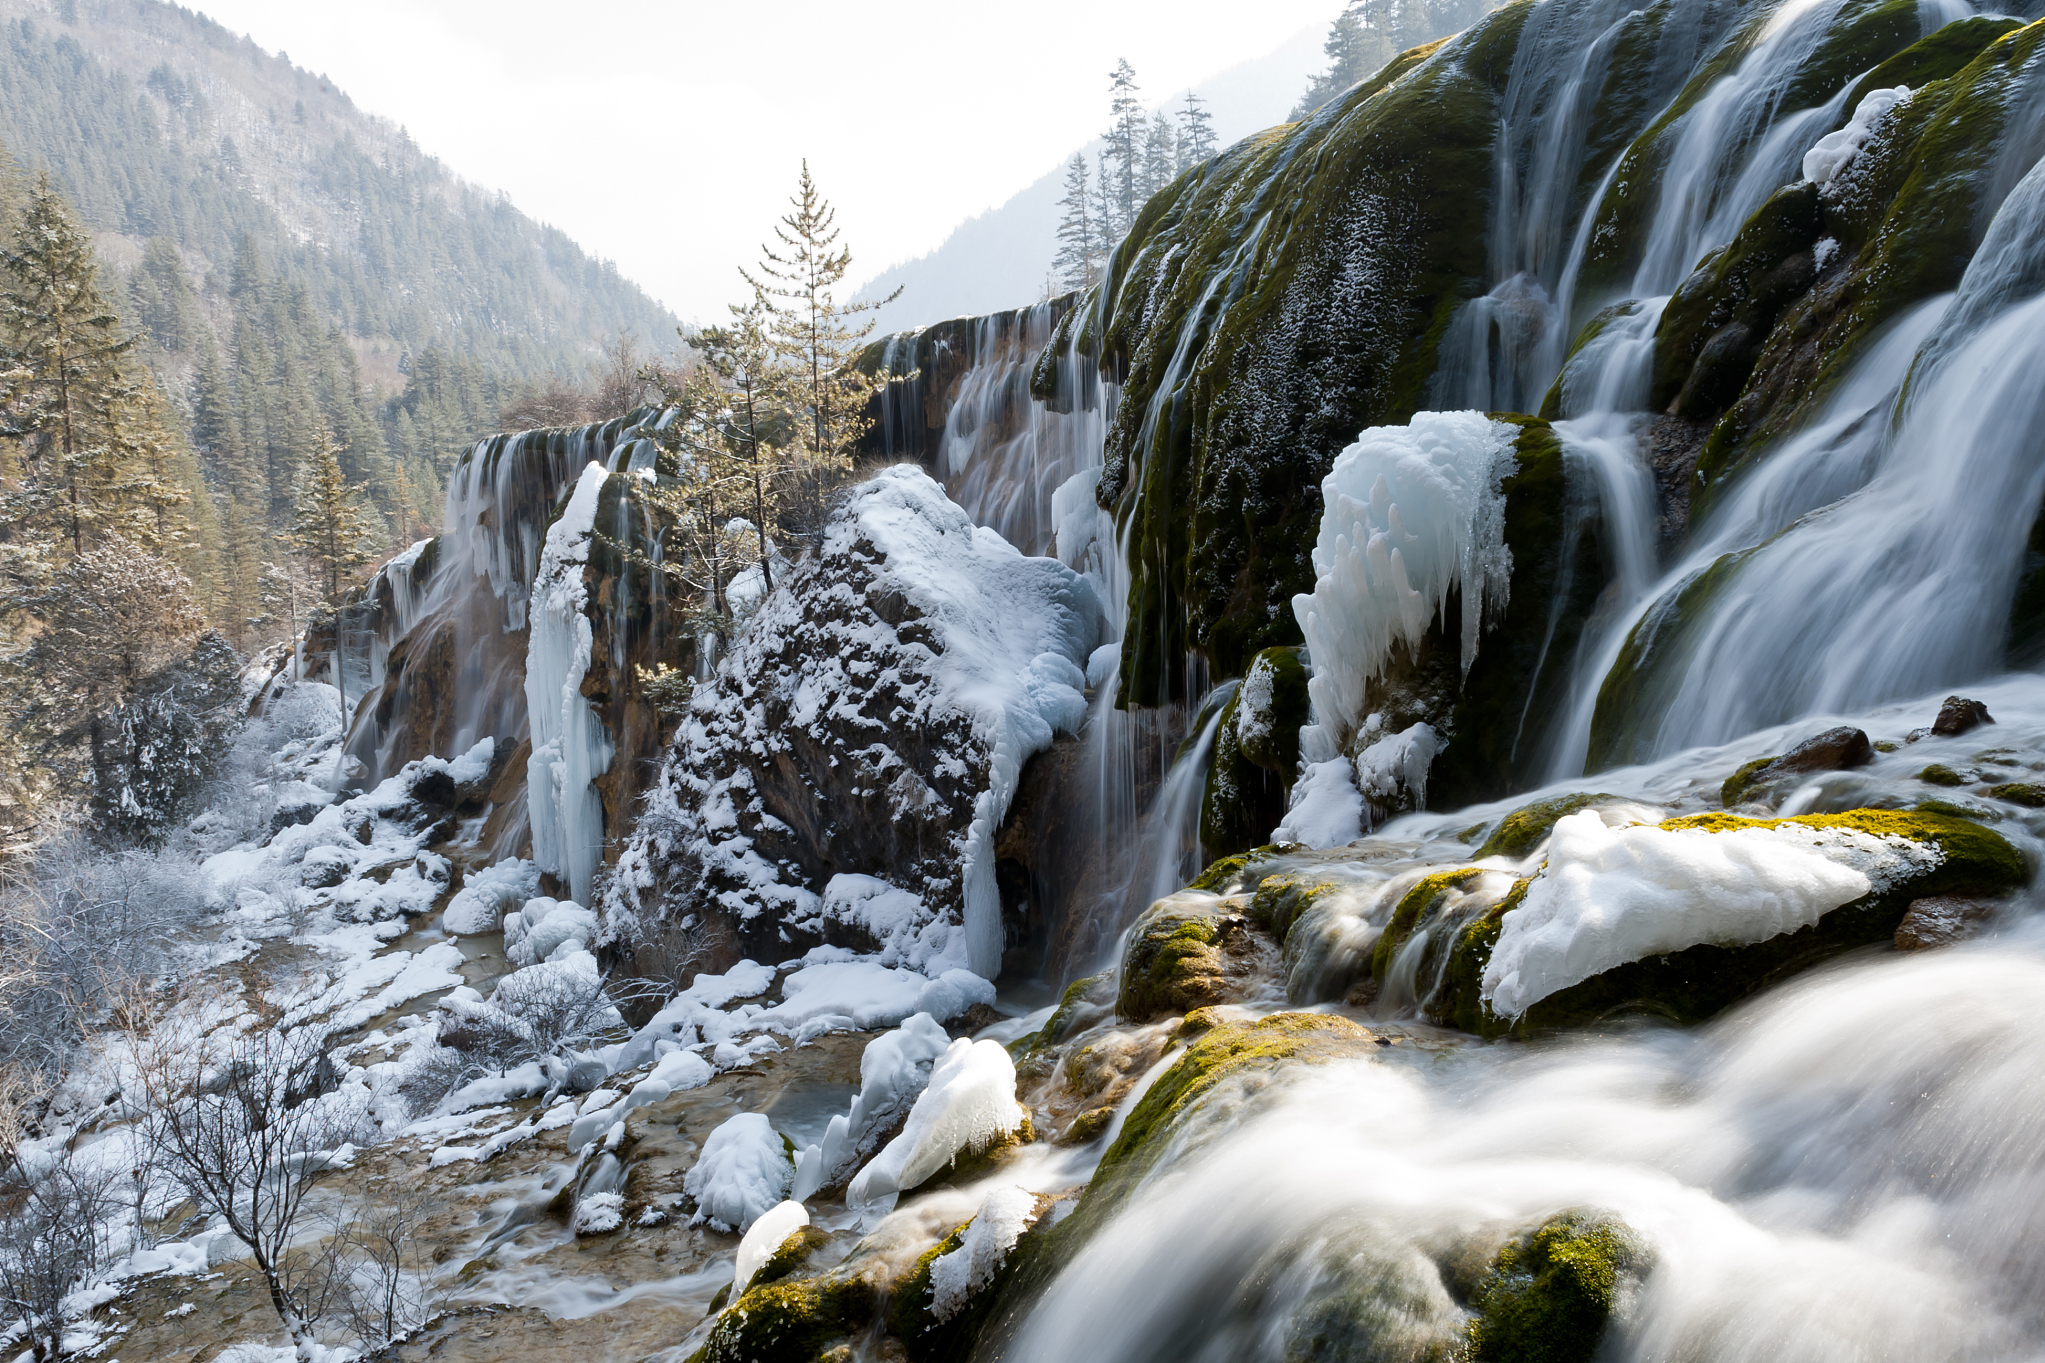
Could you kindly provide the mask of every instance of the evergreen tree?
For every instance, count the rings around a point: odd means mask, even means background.
[[[1392,10],[1401,0],[1350,0],[1335,20],[1323,48],[1330,65],[1314,78],[1291,115],[1294,121],[1303,119],[1377,70],[1394,50],[1390,39],[1398,21]]]
[[[340,463],[340,448],[323,424],[314,431],[310,452],[296,479],[293,539],[317,567],[328,603],[340,600],[344,575],[373,558],[368,547],[372,537],[371,523],[359,504],[360,490],[348,484]]]
[[[1090,197],[1088,166],[1083,154],[1076,153],[1067,166],[1064,197],[1059,200],[1061,217],[1057,233],[1058,249],[1052,266],[1058,280],[1067,289],[1081,289],[1097,282],[1100,272],[1100,245]]]
[[[196,345],[202,324],[197,315],[197,305],[177,247],[168,237],[156,236],[149,240],[141,264],[128,279],[135,324],[166,352],[180,355]]]
[[[1161,109],[1153,116],[1146,134],[1141,193],[1144,202],[1168,186],[1177,174],[1179,156],[1177,131],[1168,115]]]
[[[1212,157],[1217,150],[1216,138],[1212,128],[1212,117],[1204,100],[1189,90],[1179,119],[1178,168],[1181,172]]]
[[[136,392],[121,363],[133,343],[99,289],[93,247],[45,176],[39,177],[11,250],[0,251],[0,326],[5,326],[10,362],[0,366],[25,377],[11,392],[11,427],[22,438],[23,494],[11,509],[12,531],[30,534],[52,514],[63,517],[73,553],[80,551],[98,508],[87,502],[85,485],[116,478],[115,430],[120,411]]]
[[[1111,122],[1104,136],[1107,145],[1102,154],[1101,176],[1113,214],[1107,221],[1107,234],[1117,241],[1130,230],[1142,201],[1139,195],[1144,176],[1143,164],[1148,131],[1141,106],[1134,71],[1126,59],[1120,59],[1111,75]]]
[[[796,441],[802,455],[789,472],[784,504],[794,519],[783,528],[800,535],[820,534],[824,515],[823,496],[829,485],[851,465],[851,452],[871,424],[864,411],[883,381],[852,368],[851,360],[871,332],[874,321],[854,322],[858,317],[894,301],[900,290],[881,300],[840,305],[834,294],[847,275],[853,257],[840,243],[834,211],[818,190],[805,162],[790,210],[774,227],[779,247],[763,245],[760,278],[741,272],[753,288],[776,346],[793,370],[793,401],[802,432]]]

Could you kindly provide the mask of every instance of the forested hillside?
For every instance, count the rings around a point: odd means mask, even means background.
[[[361,112],[329,81],[189,10],[148,0],[0,0],[0,147],[11,160],[17,202],[29,172],[45,169],[96,241],[108,297],[144,338],[138,353],[186,413],[216,501],[231,489],[269,530],[287,521],[291,481],[323,423],[335,433],[350,480],[367,485],[390,542],[402,542],[437,513],[440,479],[459,448],[497,422],[503,404],[600,368],[607,345],[628,336],[643,350],[673,343],[676,319],[615,270],[491,193],[464,183],[391,124]]]

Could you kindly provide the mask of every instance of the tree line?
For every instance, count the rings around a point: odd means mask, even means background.
[[[1289,117],[1299,122],[1374,74],[1405,50],[1465,30],[1498,6],[1499,0],[1349,0],[1334,22],[1323,49],[1330,65],[1313,78]]]
[[[1176,119],[1163,109],[1145,115],[1133,66],[1123,58],[1109,75],[1110,119],[1097,165],[1090,168],[1084,153],[1076,153],[1066,166],[1053,276],[1066,289],[1083,288],[1097,281],[1109,254],[1131,227],[1144,203],[1181,173],[1215,154],[1216,142],[1205,101],[1189,90]]]

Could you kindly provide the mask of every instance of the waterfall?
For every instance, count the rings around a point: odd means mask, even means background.
[[[1861,361],[1824,421],[1771,457],[1700,538],[1700,546],[1655,596],[1663,612],[1719,565],[1706,597],[1662,630],[1651,613],[1633,628],[1637,666],[1654,682],[1638,716],[1640,737],[1621,756],[1643,757],[1719,741],[1803,714],[1841,711],[1983,676],[2000,663],[2004,621],[2045,484],[2034,435],[2045,413],[2038,377],[2045,351],[2045,165],[2041,162],[2003,202],[1954,299],[1925,305]],[[1907,364],[1900,362],[1911,339],[1919,340]]]

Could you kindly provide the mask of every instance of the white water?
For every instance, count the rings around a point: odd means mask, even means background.
[[[1476,1047],[1438,1058],[1395,1046],[1381,1060],[1296,1070],[1166,1163],[1133,1198],[1142,1213],[1115,1219],[1050,1287],[1003,1358],[1193,1363],[1294,1358],[1317,1313],[1362,1327],[1328,1358],[1405,1358],[1404,1339],[1454,1332],[1461,1318],[1439,1268],[1470,1238],[1518,1231],[1566,1209],[1600,1209],[1623,1219],[1654,1253],[1653,1268],[1599,1358],[1737,1362],[2028,1358],[2045,1316],[2045,1049],[2033,1021],[2045,980],[2045,933],[2027,924],[2005,941],[1811,976],[1706,1029],[1538,1046]],[[1335,1297],[1345,1279],[1359,1297]]]

